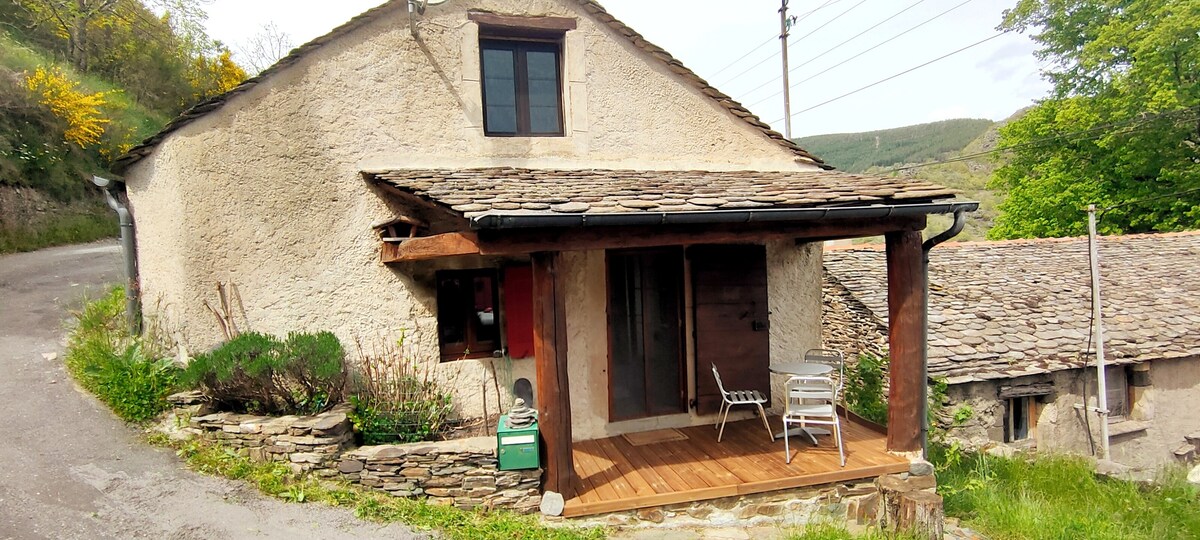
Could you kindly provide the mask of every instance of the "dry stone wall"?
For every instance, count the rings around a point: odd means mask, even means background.
[[[337,467],[343,479],[369,487],[386,491],[396,496],[426,496],[431,503],[452,505],[459,508],[507,508],[526,513],[535,512],[541,501],[541,469],[514,471],[499,471],[495,450],[495,439],[489,436],[449,441],[361,447],[344,453]]]
[[[219,413],[190,417],[189,428],[205,437],[237,449],[252,460],[257,462],[276,461],[287,462],[296,472],[311,472],[324,477],[335,476],[338,459],[343,451],[353,446],[354,439],[347,413],[349,409],[348,405],[341,405],[327,412],[312,416],[289,416],[275,417],[228,413]]]

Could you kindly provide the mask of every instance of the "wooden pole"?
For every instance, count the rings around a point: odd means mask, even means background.
[[[574,498],[571,415],[568,374],[565,311],[565,291],[560,252],[538,252],[531,255],[533,276],[532,291],[534,300],[533,319],[537,393],[535,399],[539,413],[539,428],[546,448],[545,490],[560,493],[566,499]]]
[[[926,398],[926,376],[922,355],[922,342],[926,319],[925,306],[926,286],[923,269],[922,237],[920,231],[900,231],[886,234],[889,322],[889,351],[890,357],[889,380],[887,450],[897,452],[912,452],[921,450],[922,403]]]

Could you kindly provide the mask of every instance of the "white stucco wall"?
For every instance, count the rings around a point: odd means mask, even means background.
[[[1200,432],[1200,358],[1194,359],[1162,359],[1149,362],[1151,386],[1141,388],[1133,387],[1129,424],[1109,424],[1114,433],[1136,423],[1146,429],[1110,436],[1110,450],[1113,461],[1149,472],[1174,461],[1173,452],[1185,444],[1184,436]],[[1079,405],[1083,405],[1083,390],[1086,383],[1088,392],[1087,407],[1096,407],[1096,384],[1094,371],[1069,370],[1052,374],[1048,378],[1054,383],[1055,393],[1041,405],[1036,422],[1036,446],[1039,452],[1058,452],[1090,455],[1089,426]],[[1002,440],[1005,409],[1004,401],[996,399],[999,382],[983,382],[952,386],[949,396],[953,401],[948,412],[963,404],[971,404],[975,416],[952,434],[958,438],[977,442]],[[1097,416],[1093,412],[1090,419],[1091,440],[1095,442],[1097,456],[1100,452],[1100,427]]]
[[[533,378],[531,362],[462,361],[437,365],[432,265],[387,267],[379,263],[379,242],[370,225],[391,215],[383,198],[363,181],[360,171],[392,168],[494,166],[585,168],[722,169],[787,170],[810,167],[796,163],[795,156],[691,87],[677,82],[676,75],[567,1],[457,1],[430,8],[420,23],[421,41],[412,39],[401,3],[362,28],[324,46],[215,111],[169,135],[152,154],[126,171],[128,191],[136,222],[141,287],[148,316],[162,320],[190,351],[208,349],[220,340],[218,328],[202,302],[216,303],[215,283],[237,283],[248,329],[278,334],[296,330],[332,330],[349,345],[356,339],[394,339],[405,332],[414,356],[454,381],[463,415],[482,415],[484,399],[494,404],[492,371]],[[578,18],[578,29],[568,32],[564,43],[566,136],[558,138],[484,138],[478,82],[478,26],[466,19],[469,8],[518,15],[552,15]],[[814,284],[820,264],[795,257],[806,269],[772,270],[791,276],[811,272]],[[597,254],[572,254],[568,260],[592,270]],[[588,362],[603,357],[581,345]],[[470,265],[470,260],[440,264]]]

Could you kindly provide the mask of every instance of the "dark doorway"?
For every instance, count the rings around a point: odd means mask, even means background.
[[[683,291],[683,252],[681,248],[668,249],[608,251],[608,317],[610,340],[610,420],[615,421],[686,412],[686,402],[682,347]]]
[[[691,269],[695,319],[696,405],[698,414],[718,413],[721,398],[711,371],[713,363],[717,366],[727,390],[758,390],[770,399],[769,316],[765,245],[713,245],[690,247],[688,253]]]

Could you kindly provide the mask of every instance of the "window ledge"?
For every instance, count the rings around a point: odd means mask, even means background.
[[[1142,421],[1126,420],[1110,424],[1108,428],[1110,439],[1114,437],[1135,433],[1144,432],[1151,426],[1151,422]]]

